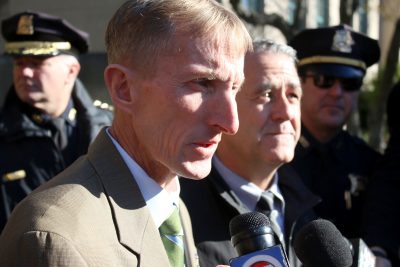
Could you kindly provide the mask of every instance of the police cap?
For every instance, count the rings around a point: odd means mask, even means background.
[[[380,56],[380,51],[378,41],[360,33],[353,31],[351,27],[347,25],[337,25],[339,26],[311,29],[307,29],[299,33],[290,41],[289,45],[293,47],[297,52],[299,73],[302,74],[307,69],[311,69],[321,74],[344,78],[359,77],[363,76],[367,68],[378,61]]]
[[[26,11],[12,16],[3,20],[1,26],[2,35],[6,41],[5,46],[5,53],[14,56],[54,56],[62,53],[73,54],[79,54],[88,52],[88,45],[89,34],[76,28],[65,20],[61,18],[42,13]]]

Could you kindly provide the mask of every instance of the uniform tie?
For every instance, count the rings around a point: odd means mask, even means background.
[[[162,225],[158,228],[165,248],[166,249],[171,266],[176,267],[184,267],[184,255],[183,236],[183,232],[180,220],[178,209],[175,207],[173,212],[168,219],[164,221]]]
[[[53,138],[59,149],[62,150],[67,146],[68,140],[67,134],[66,130],[65,119],[61,117],[56,118],[52,119],[50,123],[54,130],[53,133]]]

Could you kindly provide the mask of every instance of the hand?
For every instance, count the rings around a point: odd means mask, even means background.
[[[373,246],[369,248],[375,255],[375,267],[392,267],[392,265],[390,261],[386,258],[387,254],[387,253],[382,247],[378,246]]]
[[[392,265],[390,261],[386,258],[381,257],[377,256],[376,259],[375,263],[375,267],[392,267]]]

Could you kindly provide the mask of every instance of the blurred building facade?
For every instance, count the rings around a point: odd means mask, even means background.
[[[0,0],[0,21],[16,13],[28,10],[48,13],[52,15],[62,17],[78,28],[82,29],[90,34],[90,43],[89,54],[82,55],[80,59],[82,67],[80,77],[84,82],[93,98],[103,101],[109,102],[109,97],[104,84],[103,73],[106,62],[104,36],[107,23],[117,8],[126,1],[122,0],[30,0]],[[11,59],[5,56],[0,56],[0,105],[2,105],[5,93],[7,92],[12,82]],[[0,37],[0,55],[2,55],[4,50],[4,40]]]
[[[241,0],[242,8],[249,12],[263,12],[267,14],[278,14],[290,24],[294,22],[295,11],[299,3],[303,4],[305,15],[305,20],[300,24],[301,28],[315,28],[336,25],[340,23],[340,4],[346,2],[351,3],[356,2],[351,0],[305,0],[301,1],[297,0]],[[356,30],[361,32],[371,37],[379,40],[383,57],[381,59],[381,63],[385,63],[387,51],[394,31],[396,22],[400,17],[400,0],[359,0],[357,9],[355,10],[352,21],[352,27]],[[262,27],[249,25],[253,38],[270,38],[277,39],[283,42],[287,41],[280,31],[270,26],[266,26]],[[225,5],[230,5],[231,0],[218,0]]]
[[[103,71],[106,64],[104,41],[104,34],[107,23],[116,9],[125,1],[122,0],[6,0],[0,0],[0,20],[19,12],[26,10],[40,11],[65,18],[74,25],[90,33],[91,39],[90,53],[81,58],[82,68],[80,77],[86,83],[93,96],[103,101],[108,101],[108,95],[105,88],[103,78]],[[275,13],[280,15],[290,24],[293,20],[297,3],[302,2],[306,13],[302,28],[312,28],[338,24],[340,20],[339,8],[341,0],[241,0],[241,7],[248,12],[256,12]],[[400,15],[400,0],[359,0],[359,7],[354,14],[352,23],[354,28],[374,38],[378,39],[384,56],[391,40],[396,20]],[[266,37],[283,42],[287,41],[284,35],[276,28],[269,26],[255,26],[247,24],[254,39]],[[11,83],[10,58],[0,56],[0,106],[4,95]],[[230,0],[217,0],[225,5],[231,7]],[[4,43],[0,38],[0,55],[3,51]],[[387,59],[382,56],[382,63]]]

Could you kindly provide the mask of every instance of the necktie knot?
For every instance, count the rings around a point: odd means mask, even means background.
[[[267,215],[267,217],[270,213],[272,209],[273,205],[273,194],[267,191],[262,193],[260,198],[256,205],[256,210]]]
[[[179,213],[177,208],[175,208],[173,212],[163,223],[159,228],[160,232],[161,233],[165,235],[182,235],[182,228],[180,220]]]

